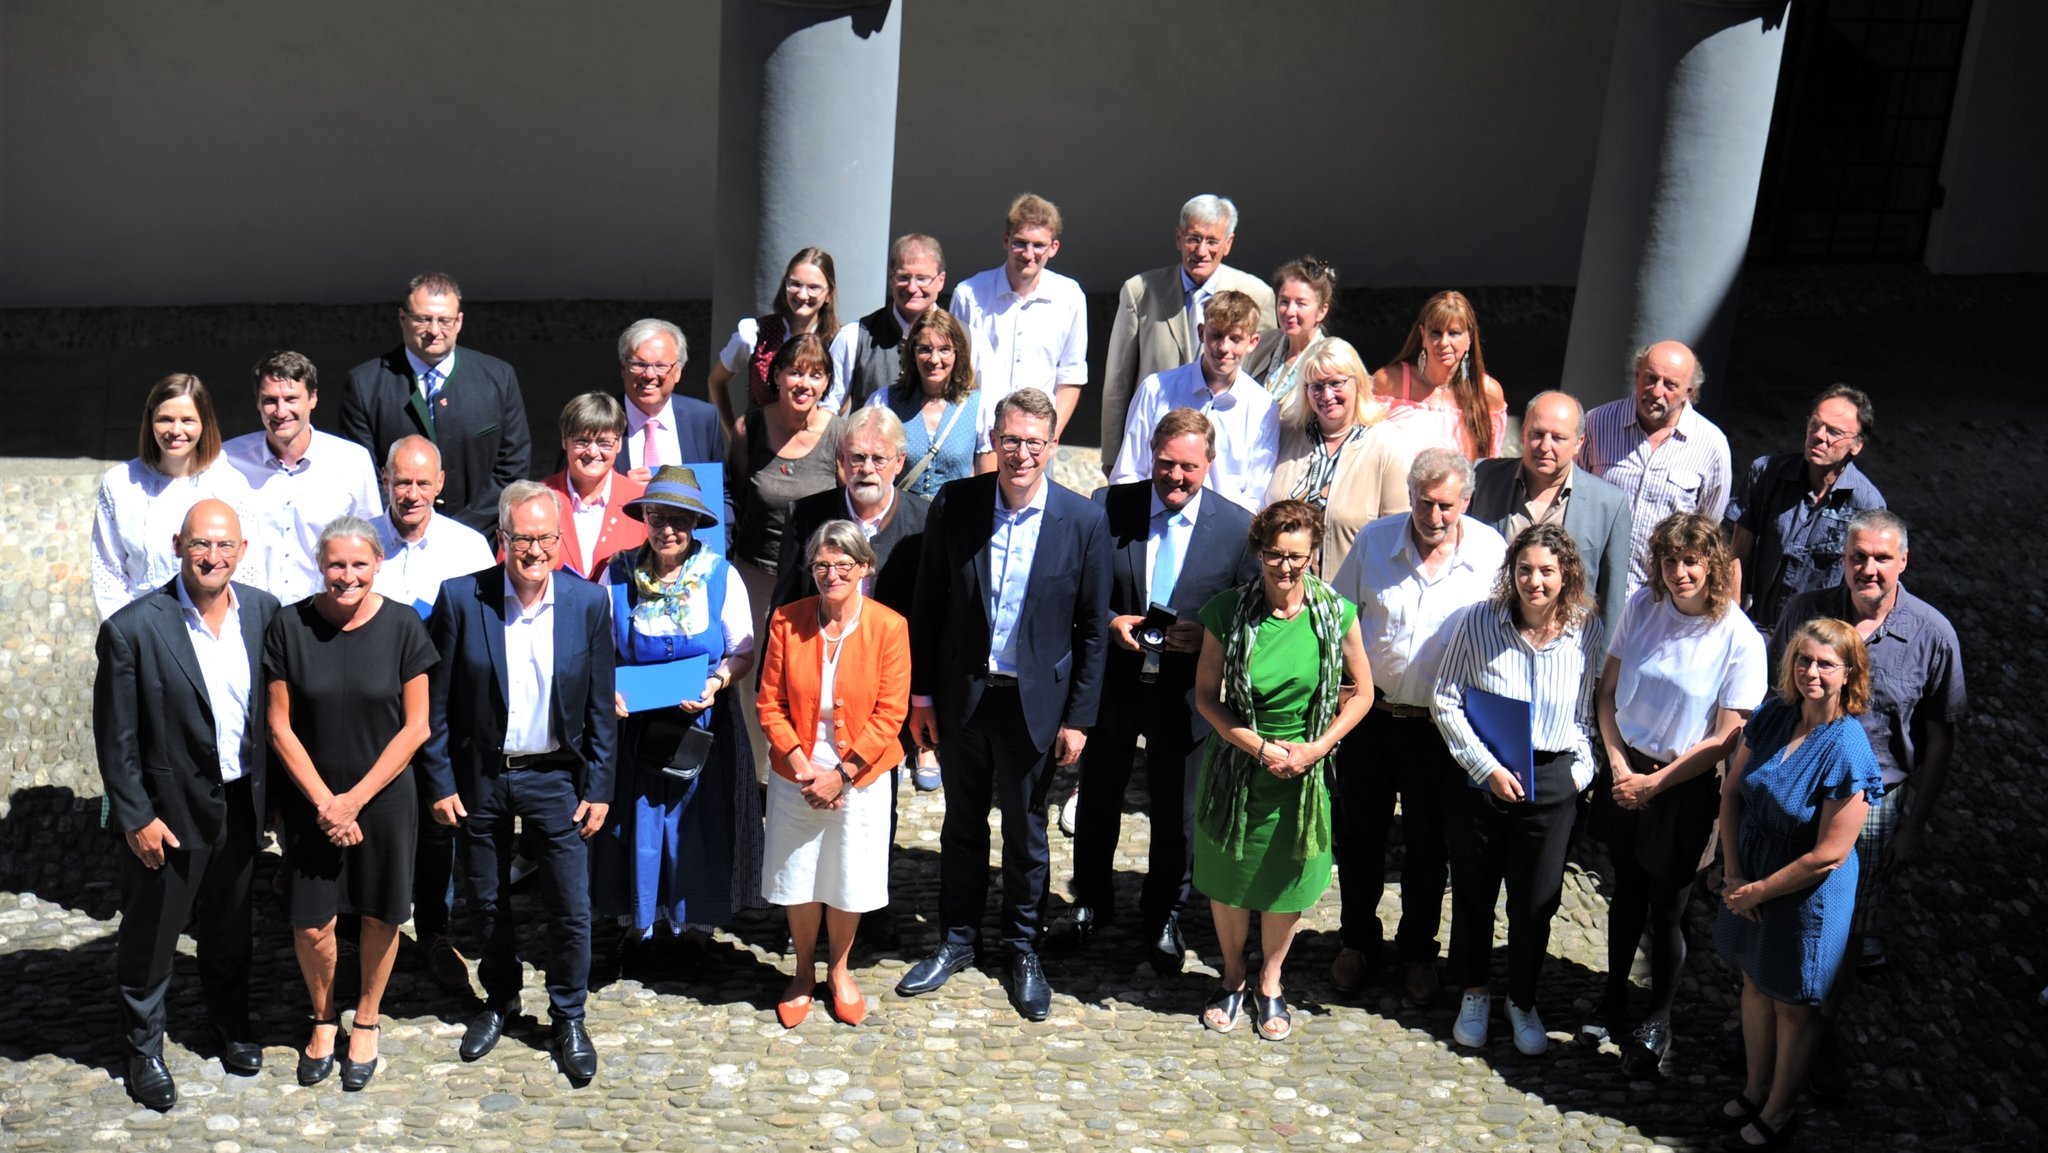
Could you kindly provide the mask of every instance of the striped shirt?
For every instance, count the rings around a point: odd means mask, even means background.
[[[1450,627],[1454,629],[1435,686],[1434,719],[1451,753],[1476,784],[1484,784],[1493,772],[1505,768],[1483,744],[1464,712],[1464,692],[1471,687],[1532,704],[1532,749],[1539,751],[1574,753],[1572,776],[1578,790],[1590,785],[1596,769],[1589,735],[1593,729],[1595,688],[1605,654],[1604,626],[1591,613],[1580,627],[1567,630],[1539,649],[1531,647],[1515,626],[1511,608],[1488,599],[1464,611]]]
[[[1689,404],[1683,409],[1674,432],[1660,445],[1653,446],[1637,420],[1633,396],[1604,404],[1588,413],[1578,463],[1621,490],[1628,499],[1633,519],[1627,594],[1633,594],[1648,578],[1648,542],[1658,523],[1675,512],[1698,512],[1717,521],[1723,516],[1732,486],[1732,457],[1726,435]]]

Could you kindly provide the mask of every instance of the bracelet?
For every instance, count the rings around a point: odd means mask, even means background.
[[[848,788],[852,787],[852,777],[847,771],[844,764],[835,765],[835,767],[843,782],[843,787]]]
[[[1258,759],[1263,760],[1268,742],[1263,738],[1261,738],[1259,750],[1256,755]]]

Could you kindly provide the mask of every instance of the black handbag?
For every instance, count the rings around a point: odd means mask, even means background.
[[[701,772],[711,752],[714,739],[709,729],[699,726],[685,714],[672,710],[660,710],[648,716],[642,725],[634,748],[634,757],[645,771],[656,772],[683,782],[693,781]]]

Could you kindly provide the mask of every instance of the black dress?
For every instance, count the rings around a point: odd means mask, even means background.
[[[388,599],[368,621],[347,632],[326,621],[310,597],[277,613],[265,639],[265,677],[288,685],[291,725],[328,788],[337,793],[350,789],[366,775],[404,723],[403,685],[432,668],[439,659],[421,619],[406,606]],[[314,805],[296,787],[278,790],[283,812],[291,923],[300,929],[322,926],[339,913],[353,913],[396,925],[410,918],[418,812],[417,791],[407,768],[402,771],[362,808],[357,819],[365,839],[347,849],[334,845],[318,827]]]

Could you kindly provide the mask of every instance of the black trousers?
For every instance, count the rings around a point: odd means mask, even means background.
[[[1577,792],[1571,776],[1574,754],[1537,751],[1535,758],[1536,800],[1513,803],[1500,800],[1488,790],[1459,785],[1463,791],[1450,832],[1453,855],[1453,919],[1449,953],[1450,975],[1460,988],[1479,988],[1489,982],[1494,906],[1505,880],[1509,943],[1509,998],[1524,1011],[1535,1008],[1538,983],[1546,957],[1551,921],[1560,904],[1564,861],[1576,812]]]
[[[1195,788],[1205,742],[1193,733],[1196,722],[1185,683],[1131,682],[1106,692],[1097,726],[1090,734],[1080,772],[1080,797],[1076,819],[1074,889],[1076,904],[1087,905],[1106,918],[1114,915],[1114,855],[1120,832],[1123,803],[1133,773],[1136,744],[1141,734],[1146,741],[1150,834],[1147,868],[1139,909],[1148,936],[1181,910],[1192,892],[1192,836]]]
[[[511,909],[510,870],[515,844],[515,817],[529,830],[541,851],[538,891],[546,912],[547,952],[543,966],[553,1020],[583,1018],[589,976],[591,924],[588,850],[572,817],[578,803],[573,774],[568,767],[540,766],[506,771],[484,778],[478,797],[457,829],[464,878],[482,942],[478,972],[488,1002],[505,1008],[517,1005],[521,983],[516,920]]]
[[[413,921],[417,940],[423,946],[447,932],[454,899],[454,875],[456,828],[439,824],[431,815],[431,805],[442,798],[427,795],[435,790],[425,774],[415,767],[412,771],[419,791],[419,825],[415,854],[413,902]]]
[[[1395,939],[1396,951],[1404,962],[1429,963],[1439,955],[1438,933],[1450,869],[1445,817],[1454,810],[1466,776],[1451,756],[1431,718],[1399,717],[1375,708],[1341,744],[1337,758],[1336,857],[1341,877],[1341,944],[1373,955],[1385,937],[1377,909],[1384,887],[1389,837],[1398,794],[1401,806],[1404,855],[1401,877],[1401,916]]]
[[[941,831],[940,922],[945,943],[975,945],[988,889],[987,866],[990,841],[988,814],[992,804],[1000,811],[1003,832],[1001,937],[1006,948],[1019,953],[1035,953],[1043,923],[1049,873],[1046,806],[1051,777],[1052,749],[1037,750],[1032,742],[1016,688],[985,687],[977,708],[957,733],[942,734],[940,760],[947,805]]]
[[[258,833],[245,779],[220,786],[225,795],[228,819],[219,842],[209,845],[189,841],[177,849],[166,847],[163,868],[149,870],[124,843],[119,847],[123,896],[123,918],[116,944],[116,978],[122,1006],[123,1044],[129,1056],[160,1056],[167,1019],[166,1000],[179,936],[196,908],[198,968],[210,1022],[240,1040],[247,1023],[248,985],[253,940],[250,895]]]

